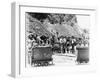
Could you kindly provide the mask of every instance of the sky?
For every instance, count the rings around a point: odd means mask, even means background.
[[[80,28],[87,29],[89,29],[90,25],[90,16],[82,15],[76,15],[77,17],[78,24]]]

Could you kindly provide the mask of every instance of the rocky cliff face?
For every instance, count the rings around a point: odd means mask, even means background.
[[[39,35],[43,35],[50,36],[51,34],[44,26],[40,21],[27,14],[26,13],[27,18],[26,16],[26,31],[29,33],[33,33]]]
[[[81,35],[77,24],[73,26],[73,27],[67,24],[60,24],[62,25],[58,24],[55,24],[55,25],[48,23],[44,25],[49,26],[47,27],[46,27],[48,31],[52,33],[52,34],[56,34],[56,32],[58,32],[60,37],[62,35],[66,36],[71,37],[69,36],[81,37]]]
[[[75,15],[70,15],[62,16],[61,14],[60,18],[61,17],[58,21],[57,19],[59,18],[59,15],[55,16],[54,14],[52,18],[52,16],[50,16],[50,19],[55,22],[56,23],[51,23],[51,21],[47,18],[43,20],[42,21],[35,18],[31,15],[27,13],[26,16],[26,28],[27,32],[36,34],[40,35],[44,35],[49,36],[53,34],[57,34],[55,33],[58,32],[60,37],[60,35],[69,36],[81,37],[81,34],[80,29],[77,23],[77,19]],[[60,20],[61,18],[63,20]],[[56,19],[54,20],[51,19]],[[60,21],[60,24],[59,22]]]

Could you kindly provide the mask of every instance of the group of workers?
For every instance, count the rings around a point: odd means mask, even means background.
[[[55,47],[57,47],[57,46],[54,45],[57,44],[58,44],[58,47],[59,49],[61,53],[67,53],[65,52],[70,53],[74,53],[76,49],[77,44],[79,46],[85,45],[83,46],[90,45],[88,43],[88,39],[76,38],[78,37],[70,36],[72,37],[61,36],[57,37],[53,35],[49,37],[44,35],[38,36],[40,35],[36,35],[32,34],[28,36],[28,39],[31,40],[31,47],[38,46],[47,46],[47,45],[51,46],[53,51],[55,51]]]

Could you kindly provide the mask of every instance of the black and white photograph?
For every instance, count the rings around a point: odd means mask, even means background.
[[[28,4],[24,3],[23,4],[19,3],[13,3],[12,6],[12,44],[11,63],[11,69],[12,75],[16,77],[20,77],[27,76],[27,77],[32,76],[46,76],[51,75],[49,76],[63,75],[76,74],[92,72],[96,70],[96,51],[100,49],[94,47],[98,45],[95,45],[96,36],[96,9],[94,8],[83,7],[79,7],[65,6],[67,7],[59,6],[36,6],[32,4]]]
[[[63,66],[76,65],[89,65],[89,46],[90,44],[89,39],[90,41],[89,33],[89,29],[91,25],[90,24],[90,15],[86,14],[76,14],[58,13],[52,13],[34,12],[25,12],[25,63],[27,68],[27,65],[34,68],[35,67],[43,67],[56,66],[65,65]]]

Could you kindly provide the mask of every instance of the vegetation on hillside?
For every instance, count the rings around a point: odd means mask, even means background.
[[[75,23],[77,23],[77,19],[75,14],[61,14],[47,13],[27,13],[30,15],[35,18],[41,22],[45,22],[43,21],[48,20],[48,22],[50,22],[52,24],[59,24],[66,23],[72,26],[74,26]]]

